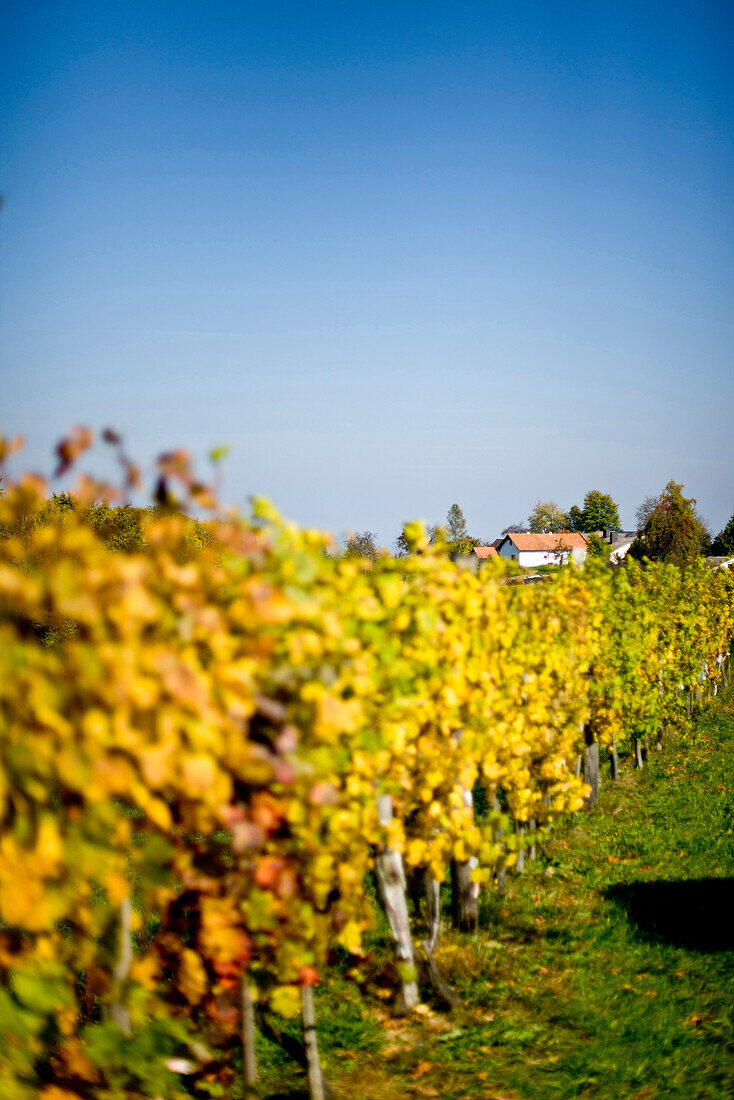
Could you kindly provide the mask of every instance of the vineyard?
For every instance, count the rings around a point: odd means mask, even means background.
[[[319,1063],[313,989],[332,968],[397,1015],[414,1012],[428,995],[461,1011],[450,970],[436,964],[444,893],[449,889],[454,927],[471,932],[479,920],[479,902],[544,849],[555,823],[596,803],[602,769],[642,768],[661,739],[685,746],[692,718],[727,680],[734,623],[734,577],[700,566],[566,567],[541,586],[518,585],[500,564],[479,576],[457,568],[416,524],[405,530],[411,554],[372,562],[335,556],[323,534],[286,524],[262,501],[247,519],[219,511],[211,489],[195,480],[185,453],[174,453],[160,459],[154,509],[136,513],[133,535],[115,543],[106,527],[110,489],[82,476],[72,498],[49,500],[48,485],[38,477],[3,478],[0,517],[0,1092],[2,1100],[223,1096],[257,1084],[255,1031],[286,1048],[306,1068],[313,1100],[328,1094]],[[367,940],[383,920],[395,945],[393,971],[376,982]],[[66,472],[91,441],[81,433],[59,445],[60,472]],[[110,432],[129,490],[139,476]],[[301,1016],[303,1042],[283,1023]],[[206,522],[187,518],[193,509],[209,509]]]

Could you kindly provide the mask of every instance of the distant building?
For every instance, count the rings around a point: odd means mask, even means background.
[[[493,544],[489,546],[474,546],[469,553],[458,556],[455,561],[461,568],[468,569],[473,572],[478,572],[483,562],[498,557],[497,551]]]
[[[721,569],[725,570],[734,569],[734,557],[720,556],[709,556],[705,558],[706,564],[713,569]]]
[[[488,546],[477,546],[472,549],[471,553],[475,555],[480,561],[492,558],[498,558],[498,553],[495,545],[490,545]]]
[[[515,560],[522,568],[536,568],[543,565],[562,564],[570,558],[578,564],[584,561],[587,553],[587,540],[580,532],[567,532],[537,534],[517,532],[509,532],[501,541],[497,551],[499,557],[508,560]]]
[[[637,531],[625,531],[609,529],[605,529],[594,533],[600,537],[609,548],[609,561],[611,565],[617,565],[623,560],[637,536]]]

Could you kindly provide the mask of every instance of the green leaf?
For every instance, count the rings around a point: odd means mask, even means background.
[[[231,449],[229,445],[220,445],[211,449],[208,453],[208,457],[209,461],[216,465],[229,455]]]
[[[11,983],[14,994],[24,1007],[37,1014],[49,1014],[63,1007],[73,1005],[72,993],[64,979],[64,970],[59,966],[53,964],[34,971],[27,970],[14,973]]]

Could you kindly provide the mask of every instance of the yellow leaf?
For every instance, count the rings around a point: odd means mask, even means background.
[[[152,798],[148,802],[145,808],[149,820],[160,829],[165,832],[170,831],[172,824],[171,813],[167,804],[159,799]]]
[[[128,880],[121,874],[114,872],[107,877],[105,884],[110,901],[115,905],[119,905],[129,894],[130,888]]]
[[[286,986],[279,986],[272,993],[270,999],[270,1004],[273,1011],[286,1019],[295,1017],[299,1014],[301,1005],[301,995],[299,987],[290,985]]]
[[[145,988],[151,990],[155,988],[157,983],[156,981],[158,973],[158,963],[153,955],[148,955],[141,959],[134,960],[131,966],[130,976],[133,981]]]
[[[185,948],[180,957],[178,976],[178,985],[184,995],[191,1005],[199,1005],[209,986],[209,979],[205,968],[199,956],[189,948]]]
[[[216,773],[216,761],[208,754],[198,754],[185,757],[183,763],[183,772],[185,784],[190,793],[195,794],[210,790],[214,784]]]
[[[48,815],[44,815],[39,826],[35,851],[34,855],[35,871],[39,876],[52,875],[57,873],[63,857],[63,846],[56,822]]]
[[[337,937],[337,942],[348,950],[353,955],[359,956],[363,955],[363,951],[361,939],[361,930],[359,924],[354,921],[349,921],[345,925]]]
[[[414,866],[418,866],[421,862],[426,849],[426,844],[425,840],[418,838],[413,838],[408,843],[406,850],[406,860],[409,865]]]

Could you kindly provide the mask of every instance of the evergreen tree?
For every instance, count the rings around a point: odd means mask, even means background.
[[[584,521],[582,509],[575,505],[570,510],[567,517],[567,522],[569,530],[579,532],[584,530]]]
[[[453,542],[468,538],[468,531],[466,521],[462,509],[457,503],[453,503],[447,514],[447,528],[449,541]]]
[[[724,528],[717,536],[712,549],[713,553],[723,556],[734,556],[734,513]]]

